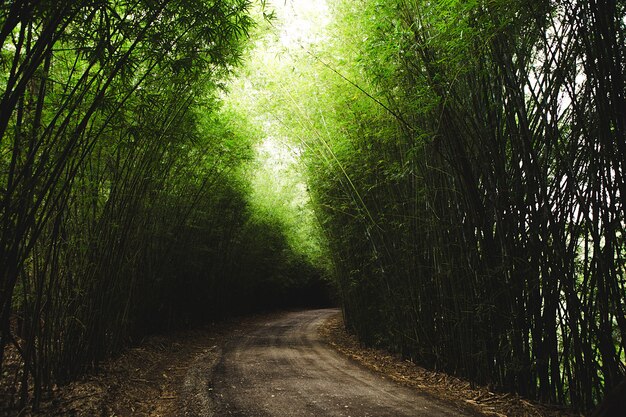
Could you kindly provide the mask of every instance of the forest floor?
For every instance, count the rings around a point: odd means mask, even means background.
[[[92,373],[75,382],[62,387],[55,387],[54,391],[36,413],[27,408],[21,411],[9,408],[8,399],[12,389],[13,378],[7,378],[6,373],[0,381],[0,416],[40,417],[47,416],[82,417],[168,417],[189,415],[184,409],[191,407],[192,398],[187,398],[189,387],[185,387],[185,379],[190,368],[197,366],[199,362],[209,366],[219,358],[221,342],[232,328],[239,326],[245,321],[255,320],[253,318],[228,320],[196,329],[149,337],[117,358],[102,365],[97,373]]]
[[[578,417],[583,415],[571,410],[556,406],[539,404],[508,393],[498,393],[490,391],[487,387],[477,386],[467,381],[439,372],[428,370],[389,352],[381,349],[363,347],[355,336],[346,332],[341,315],[337,314],[328,319],[319,329],[320,333],[330,346],[365,367],[375,372],[382,374],[398,383],[428,394],[443,401],[466,405],[479,415],[501,417]]]
[[[56,388],[37,413],[26,409],[21,412],[4,407],[11,389],[11,379],[4,375],[0,382],[0,416],[31,416],[120,417],[133,416],[158,417],[215,415],[215,405],[205,393],[213,389],[208,385],[215,367],[222,359],[227,341],[245,335],[262,324],[278,320],[283,312],[250,317],[234,319],[192,330],[148,338],[136,347],[101,366],[100,371],[64,387]],[[562,409],[532,403],[513,395],[492,393],[487,388],[474,387],[468,382],[440,373],[430,371],[381,350],[361,347],[356,339],[345,332],[340,314],[334,314],[317,329],[322,341],[349,359],[383,377],[415,390],[443,403],[454,404],[475,415],[521,417],[571,417],[579,415]],[[202,378],[206,383],[198,383]]]

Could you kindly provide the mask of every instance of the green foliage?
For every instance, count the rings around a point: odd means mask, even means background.
[[[589,409],[624,377],[626,342],[624,259],[626,203],[624,114],[625,6],[619,1],[336,1],[323,8],[308,31],[304,20],[316,15],[309,2],[300,2],[291,25],[279,23],[289,7],[252,11],[246,0],[192,1],[105,0],[86,2],[16,1],[0,5],[0,353],[10,343],[18,348],[25,367],[19,376],[23,407],[32,381],[35,404],[55,381],[68,380],[145,332],[291,302],[305,302],[326,291],[323,276],[333,270],[348,324],[365,342],[387,346],[428,366],[538,399]],[[246,51],[254,14],[264,22]],[[245,55],[247,62],[236,81],[225,81]],[[337,17],[329,24],[325,12]]]
[[[304,2],[276,7],[272,12],[276,19],[254,28],[254,46],[246,54],[246,64],[238,69],[238,75],[228,86],[226,101],[233,111],[243,114],[257,127],[254,136],[258,138],[255,160],[246,168],[252,185],[249,202],[257,216],[282,227],[285,232],[288,245],[299,256],[324,271],[317,271],[323,275],[328,273],[328,259],[318,223],[311,206],[302,166],[301,156],[303,143],[288,129],[291,112],[284,112],[286,103],[294,103],[294,89],[302,86],[303,75],[298,72],[308,68],[295,67],[294,47],[296,42],[312,42],[322,29],[313,25],[309,33],[300,27],[309,24],[299,21],[315,14],[315,6]]]
[[[23,409],[30,397],[35,408],[44,391],[57,383],[66,382],[146,333],[214,319],[219,316],[283,304],[316,279],[317,271],[288,245],[281,222],[258,215],[249,202],[251,190],[245,171],[254,157],[255,132],[237,111],[221,107],[220,96],[228,76],[240,61],[252,22],[250,4],[247,0],[191,1],[116,0],[65,2],[8,2],[0,6],[0,291],[0,365],[7,345],[15,345],[25,365],[14,378],[19,379],[18,406]]]
[[[427,365],[542,400],[590,408],[624,376],[625,324],[623,298],[623,217],[622,145],[623,104],[624,12],[622,6],[520,1],[459,2],[455,1],[423,2],[401,1],[332,2],[333,13],[337,16],[326,48],[309,48],[294,71],[303,79],[287,78],[294,85],[284,103],[293,135],[304,140],[312,200],[329,241],[348,325],[366,342],[386,345]],[[598,25],[613,28],[610,35]]]

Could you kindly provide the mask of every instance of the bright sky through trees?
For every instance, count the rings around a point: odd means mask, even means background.
[[[257,38],[246,57],[246,61],[238,76],[232,82],[225,98],[226,102],[258,127],[259,138],[256,147],[256,159],[251,166],[249,177],[252,183],[251,203],[262,213],[272,216],[278,216],[286,226],[291,245],[303,253],[317,257],[321,252],[316,238],[314,214],[311,210],[300,159],[302,145],[300,139],[288,136],[283,131],[284,116],[279,108],[281,100],[277,97],[290,97],[295,84],[294,77],[302,78],[297,63],[305,50],[325,40],[324,30],[329,20],[328,4],[323,0],[280,0],[266,5],[265,14],[275,13],[271,22],[259,21]]]
[[[280,45],[285,48],[290,49],[298,49],[302,46],[308,46],[325,38],[324,30],[330,19],[329,14],[328,6],[325,0],[287,0],[283,2],[279,0],[270,7],[276,7],[277,13],[277,26],[280,32]]]

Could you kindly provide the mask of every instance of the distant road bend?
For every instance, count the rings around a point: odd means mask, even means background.
[[[402,386],[360,367],[334,351],[320,340],[317,329],[320,324],[338,310],[327,309],[287,313],[248,329],[235,332],[225,346],[208,382],[208,390],[215,416],[259,417],[361,417],[470,416],[459,410],[420,394],[414,390]]]

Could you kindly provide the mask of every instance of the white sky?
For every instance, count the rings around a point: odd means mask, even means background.
[[[330,19],[328,7],[326,0],[274,0],[272,3],[268,2],[269,8],[275,8],[277,13],[277,21],[280,28],[280,45],[286,48],[299,48],[300,45],[307,46],[311,43],[316,42],[322,39],[324,30]]]
[[[265,13],[276,12],[270,32],[257,41],[249,59],[252,65],[249,75],[240,77],[233,85],[235,92],[229,97],[242,103],[252,121],[261,128],[262,136],[255,147],[256,153],[256,170],[252,174],[253,193],[252,199],[256,204],[289,207],[298,214],[300,223],[314,223],[313,216],[306,207],[309,199],[300,160],[301,149],[298,140],[286,137],[281,124],[276,118],[277,109],[272,102],[273,90],[288,81],[284,78],[285,72],[290,73],[292,68],[297,66],[302,55],[302,48],[314,48],[316,44],[324,43],[326,26],[330,21],[330,12],[326,0],[267,0]]]
[[[330,20],[330,12],[326,0],[275,0],[267,2],[266,7],[268,12],[275,10],[276,18],[273,24],[277,29],[277,33],[272,37],[276,43],[258,43],[256,48],[263,47],[268,49],[260,54],[267,54],[267,64],[276,64],[275,55],[278,50],[288,54],[293,51],[296,57],[302,46],[308,48],[313,44],[323,41],[326,27]],[[291,145],[280,139],[280,135],[276,133],[275,123],[269,117],[263,124],[265,137],[257,146],[257,155],[265,164],[267,169],[275,171],[277,178],[286,171],[287,166],[298,163],[297,159],[300,152],[299,148],[293,142]]]

